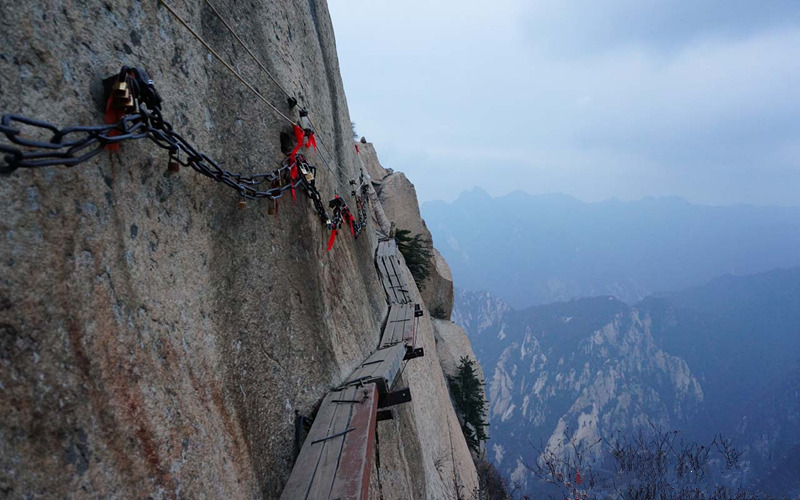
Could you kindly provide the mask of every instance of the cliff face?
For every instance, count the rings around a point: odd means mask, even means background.
[[[328,235],[303,195],[280,202],[279,216],[268,215],[266,202],[248,202],[246,210],[237,210],[237,193],[188,170],[166,177],[166,154],[147,140],[123,143],[119,153],[103,154],[78,167],[19,171],[0,179],[2,250],[0,265],[0,491],[11,496],[29,496],[276,497],[292,467],[295,411],[308,415],[328,388],[340,382],[376,347],[388,306],[374,266],[375,220],[356,241],[342,233],[330,254],[325,252]],[[23,2],[1,4],[0,109],[52,122],[59,126],[102,123],[102,78],[116,73],[123,64],[147,68],[164,100],[164,117],[198,148],[230,170],[251,173],[272,169],[281,159],[279,133],[290,129],[215,61],[165,9],[153,4],[124,0],[115,3]],[[215,5],[280,82],[311,112],[322,149],[308,158],[319,167],[317,181],[325,201],[340,193],[353,208],[348,181],[357,178],[362,163],[349,137],[350,124],[327,7],[323,1],[252,4],[218,0]],[[449,400],[427,312],[418,332],[427,355],[408,365],[401,383],[412,388],[413,402],[399,408],[395,420],[380,423],[375,491],[387,498],[444,498],[456,475],[467,492],[476,485],[475,472]],[[280,90],[261,73],[207,7],[177,2],[176,7],[199,33],[283,112],[297,119]]]

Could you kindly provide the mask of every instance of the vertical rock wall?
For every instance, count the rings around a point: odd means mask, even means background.
[[[372,262],[376,240],[372,224],[357,242],[345,233],[329,254],[324,251],[328,235],[305,199],[281,201],[278,218],[267,213],[267,203],[251,202],[239,212],[236,192],[187,170],[165,177],[166,153],[145,140],[121,145],[119,153],[101,155],[79,167],[22,171],[0,178],[0,442],[0,491],[11,497],[111,496],[252,498],[278,496],[292,466],[294,412],[310,413],[326,389],[341,381],[376,345],[387,305]],[[164,98],[164,115],[189,141],[230,170],[252,173],[273,168],[282,158],[277,137],[289,127],[239,83],[157,2],[44,0],[0,3],[0,111],[25,114],[60,126],[101,123],[103,104],[101,79],[117,72],[122,64],[146,67]],[[311,111],[323,149],[310,159],[319,165],[318,180],[324,198],[349,194],[348,180],[357,178],[360,164],[349,136],[350,119],[340,77],[331,22],[324,1],[243,2],[213,1],[276,78]],[[431,354],[408,367],[403,377],[415,396],[414,403],[399,410],[397,420],[380,424],[381,480],[406,487],[398,498],[438,498],[455,472],[471,481],[472,474],[436,358],[431,324],[426,320],[420,333]],[[170,2],[215,49],[284,112],[296,118],[279,89],[261,73],[209,9],[198,2]],[[433,456],[450,455],[450,468],[439,474]]]

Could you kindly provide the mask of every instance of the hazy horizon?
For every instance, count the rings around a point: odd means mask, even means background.
[[[510,184],[531,193],[563,192],[590,202],[616,197],[624,201],[649,196],[677,195],[695,203],[719,205],[742,203],[785,206],[795,204],[800,183],[800,57],[800,2],[680,1],[666,3],[619,0],[597,3],[502,0],[489,6],[477,1],[379,3],[362,0],[332,0],[329,4],[335,30],[340,66],[352,119],[356,122],[358,134],[375,143],[382,165],[406,172],[417,188],[420,201],[450,200],[474,184],[497,196],[509,190]]]
[[[796,208],[800,208],[800,202],[787,204],[751,203],[746,202],[724,203],[717,204],[713,203],[709,203],[695,202],[679,195],[670,194],[656,195],[645,195],[638,198],[625,199],[618,197],[612,197],[595,200],[587,200],[568,193],[554,191],[550,192],[532,193],[527,192],[521,189],[515,189],[495,195],[478,186],[473,186],[458,193],[449,199],[438,198],[422,201],[421,205],[432,203],[442,203],[451,204],[458,200],[459,198],[472,192],[479,191],[484,193],[493,199],[501,198],[519,193],[531,197],[567,197],[586,204],[596,204],[609,202],[632,203],[648,200],[678,200],[693,205],[709,207],[724,207],[741,206],[764,207]]]

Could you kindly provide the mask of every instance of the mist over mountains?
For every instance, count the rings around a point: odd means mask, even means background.
[[[571,439],[584,444],[654,423],[664,429],[680,430],[688,439],[704,440],[719,432],[728,436],[743,453],[741,467],[730,480],[775,494],[800,495],[800,267],[741,277],[724,276],[699,287],[649,297],[631,306],[611,296],[592,297],[513,310],[487,292],[457,291],[453,320],[468,330],[477,356],[486,374],[490,424],[489,456],[506,476],[530,492],[535,486],[526,465],[536,462],[535,444]]]
[[[494,199],[478,187],[450,203],[435,201],[422,204],[422,213],[439,249],[450,265],[457,286],[469,290],[487,290],[514,308],[598,295],[612,295],[630,304],[653,293],[699,286],[721,275],[747,275],[800,264],[800,207],[775,207],[740,205],[719,207],[696,205],[675,197],[651,198],[630,202],[612,200],[595,203],[586,203],[565,195],[529,195],[518,191]]]

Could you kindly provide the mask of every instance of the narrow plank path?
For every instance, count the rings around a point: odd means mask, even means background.
[[[415,353],[417,316],[422,315],[418,305],[411,302],[410,295],[400,272],[401,268],[394,239],[380,240],[376,253],[376,263],[390,308],[379,346],[339,387],[329,392],[324,398],[298,456],[282,495],[281,500],[305,499],[304,500],[367,499],[371,468],[374,461],[375,431],[378,408],[383,404],[394,404],[393,399],[402,402],[410,400],[409,389],[401,389],[392,394],[394,384],[402,371],[404,361],[420,355]]]

